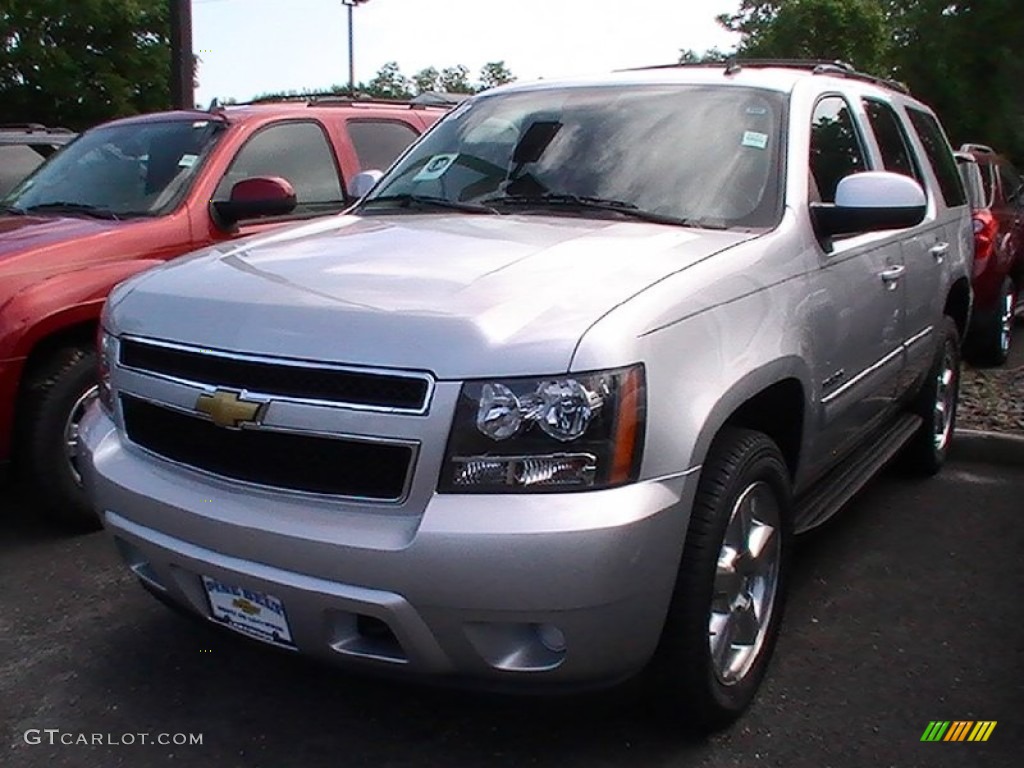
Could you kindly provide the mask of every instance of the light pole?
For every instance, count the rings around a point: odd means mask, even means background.
[[[348,8],[348,42],[349,64],[349,92],[350,96],[355,96],[354,57],[353,11],[355,6],[363,4],[370,0],[341,0],[342,4]]]

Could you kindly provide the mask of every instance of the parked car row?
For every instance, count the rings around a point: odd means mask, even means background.
[[[326,99],[311,102],[256,105],[146,115],[112,122],[84,133],[0,200],[0,468],[12,460],[37,493],[41,507],[60,521],[91,529],[99,523],[82,489],[77,424],[97,393],[95,339],[101,309],[111,288],[129,276],[204,246],[223,243],[293,222],[342,211],[354,202],[350,183],[364,168],[385,168],[445,111],[447,107]],[[65,142],[71,134],[33,129],[16,133],[23,141]]]
[[[972,194],[973,218],[976,244],[973,271],[974,312],[965,347],[967,358],[978,365],[1002,365],[1008,357],[1012,343],[1015,318],[1023,309],[1020,299],[1024,284],[1024,180],[1008,159],[998,154],[990,147],[977,144],[964,144],[957,155]]]
[[[351,114],[301,110],[271,115],[250,108],[223,114],[188,113],[116,124],[93,142],[81,139],[7,200],[26,224],[88,236],[57,261],[85,266],[88,253],[110,254],[88,268],[105,280],[55,276],[4,330],[50,314],[46,301],[86,307],[54,343],[14,345],[6,381],[26,381],[19,409],[37,479],[73,444],[64,498],[86,498],[140,583],[162,601],[267,644],[354,668],[486,686],[555,689],[612,684],[640,675],[682,725],[714,730],[738,718],[756,694],[780,631],[794,535],[824,524],[891,459],[927,476],[941,469],[954,435],[962,344],[970,325],[975,242],[968,197],[951,148],[933,110],[900,87],[836,63],[735,63],[659,68],[493,89],[456,107],[411,149],[360,160]],[[377,184],[344,214],[229,244],[227,237],[262,229],[245,216],[283,213],[294,201],[305,216],[349,206],[343,182],[358,169]],[[82,417],[93,361],[85,341],[108,285],[140,268],[206,243],[202,250],[134,276],[113,290],[98,327],[99,387]],[[61,169],[92,154],[123,173],[95,203]],[[427,113],[395,108],[380,115],[394,132],[423,130]],[[285,156],[311,178],[280,180]],[[94,219],[38,223],[45,210]],[[15,262],[14,279],[41,260],[39,252]],[[160,140],[134,144],[147,129]]]

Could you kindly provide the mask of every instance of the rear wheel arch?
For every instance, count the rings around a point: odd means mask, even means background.
[[[950,287],[944,307],[944,315],[952,318],[957,326],[961,339],[965,338],[972,309],[972,293],[970,284],[966,277],[961,277]]]

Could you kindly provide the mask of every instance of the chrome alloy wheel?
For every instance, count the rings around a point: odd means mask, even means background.
[[[1009,352],[1011,344],[1013,327],[1015,320],[1015,293],[1011,290],[1004,296],[1002,305],[1000,309],[999,327],[1000,337],[999,341],[1002,354],[1004,358]]]
[[[953,431],[953,420],[957,394],[957,371],[955,351],[950,343],[945,343],[942,362],[937,375],[933,423],[933,441],[935,449],[940,453],[944,451],[948,445]]]
[[[771,486],[760,480],[745,488],[733,506],[718,559],[708,625],[708,633],[712,667],[721,684],[730,685],[740,682],[750,670],[764,642],[773,612],[779,578],[781,557],[780,508]]]
[[[77,399],[70,411],[65,423],[63,437],[64,452],[72,478],[77,486],[82,487],[82,477],[79,465],[80,446],[79,433],[79,428],[81,420],[89,406],[98,398],[98,386],[92,386]]]

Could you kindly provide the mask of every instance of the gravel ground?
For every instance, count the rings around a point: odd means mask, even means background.
[[[1024,327],[1018,326],[1016,343],[1007,362],[1000,368],[980,369],[965,365],[963,370],[957,422],[959,427],[1024,435]]]

